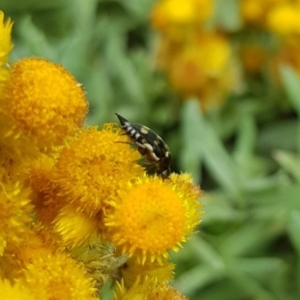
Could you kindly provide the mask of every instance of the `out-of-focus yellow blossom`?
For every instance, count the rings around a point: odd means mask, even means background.
[[[235,65],[231,53],[231,48],[228,40],[219,34],[211,33],[198,33],[173,56],[171,61],[167,64],[166,69],[169,74],[171,84],[179,93],[186,97],[197,96],[203,109],[206,110],[216,105],[218,105],[224,101],[229,91],[232,90],[236,83]],[[169,59],[166,56],[166,61]]]
[[[13,24],[9,18],[7,21],[4,21],[4,14],[1,10],[0,13],[0,88],[2,88],[2,84],[8,79],[9,74],[7,70],[4,66],[7,62],[8,56],[13,46],[11,42],[11,30]]]
[[[76,207],[78,212],[83,211],[91,216],[95,216],[103,206],[105,202],[110,200],[115,197],[119,189],[122,189],[127,182],[144,173],[143,168],[135,162],[140,158],[139,153],[126,145],[128,138],[122,134],[121,130],[115,128],[113,124],[107,124],[102,130],[92,127],[81,131],[73,141],[63,149],[55,166],[54,182],[58,189],[58,195],[64,203],[72,203]],[[55,194],[53,198],[57,198]]]
[[[26,58],[15,62],[10,70],[10,79],[4,87],[3,96],[0,100],[0,141],[4,144],[16,149],[22,153],[32,153],[35,146],[39,149],[43,149],[63,144],[67,136],[74,134],[82,124],[86,115],[88,107],[84,92],[81,86],[69,72],[61,66],[43,59],[37,58]]]
[[[164,31],[169,31],[174,27],[183,27],[182,29],[188,26],[198,26],[203,24],[211,15],[213,11],[213,0],[188,0],[184,1],[178,0],[160,0],[155,4],[152,14],[152,23],[155,28]]]
[[[18,182],[8,184],[0,183],[0,251],[0,256],[3,255],[4,250],[9,242],[15,245],[19,245],[23,242],[27,235],[29,231],[28,224],[31,220],[29,214],[33,212],[33,206],[30,200],[30,191],[22,186],[22,184]]]
[[[61,253],[57,253],[52,255],[34,257],[31,263],[27,263],[16,282],[28,288],[37,299],[46,300],[58,299],[81,300],[95,300],[100,299],[96,296],[97,291],[91,278],[87,277],[84,269],[81,264],[72,259],[65,254]]]
[[[168,250],[178,251],[181,243],[186,241],[187,235],[189,235],[200,221],[200,206],[198,199],[201,195],[200,189],[192,184],[186,182],[184,176],[176,175],[172,175],[169,182],[157,177],[143,177],[139,179],[129,187],[122,190],[121,200],[117,199],[110,204],[114,207],[105,216],[105,225],[108,227],[107,232],[107,237],[116,247],[117,251],[135,258],[139,264],[144,264],[150,262],[157,262],[162,263],[163,259],[168,257]]]
[[[13,285],[7,280],[0,280],[0,288],[1,300],[37,300],[40,298],[35,298],[30,291],[30,290],[19,284],[15,284]]]
[[[162,261],[162,264],[156,263],[157,262],[145,264],[143,265],[136,262],[134,258],[130,258],[121,268],[121,274],[125,284],[128,287],[132,286],[136,280],[139,275],[143,281],[147,277],[156,278],[159,283],[169,282],[173,278],[175,265],[167,260]]]
[[[73,205],[67,205],[62,208],[57,216],[53,222],[54,224],[54,230],[61,235],[64,244],[74,247],[82,243],[86,240],[90,238],[97,230],[97,222],[91,217],[82,212],[78,213]]]
[[[248,23],[260,26],[265,26],[268,16],[268,15],[272,9],[273,9],[278,5],[289,2],[289,0],[241,0],[241,9],[242,15],[245,21]]]
[[[174,0],[163,0],[157,2],[152,14],[152,21],[153,27],[159,30],[162,34],[159,43],[157,66],[168,73],[171,85],[184,99],[197,96],[204,111],[208,110],[223,103],[230,91],[237,88],[238,84],[238,69],[233,59],[231,52],[231,46],[228,40],[220,34],[215,32],[204,32],[204,22],[211,16],[214,8],[213,1],[209,0],[190,0],[186,1]]]
[[[268,17],[268,28],[278,34],[283,35],[300,34],[300,3],[296,4],[286,3],[286,4],[278,6],[271,11]]]
[[[165,283],[165,284],[160,283],[154,278],[149,277],[142,281],[139,276],[135,282],[130,288],[126,288],[123,282],[119,284],[117,290],[114,294],[114,300],[186,300],[188,299],[177,290],[169,285]]]

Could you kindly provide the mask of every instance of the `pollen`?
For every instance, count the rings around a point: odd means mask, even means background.
[[[61,66],[43,59],[37,58],[26,58],[14,63],[10,71],[10,79],[4,87],[3,93],[4,93],[1,105],[1,123],[2,132],[5,138],[5,144],[11,143],[15,146],[15,140],[21,140],[23,144],[36,145],[40,150],[52,146],[61,145],[67,136],[73,135],[82,124],[87,113],[88,106],[84,91],[81,86],[69,72]]]
[[[198,198],[201,194],[191,185],[182,184],[178,178],[173,178],[178,182],[177,186],[172,183],[172,178],[169,182],[158,177],[147,178],[143,177],[129,189],[120,202],[114,204],[115,211],[111,212],[107,215],[106,224],[108,228],[108,235],[118,250],[123,254],[127,253],[130,257],[134,257],[141,265],[147,262],[162,262],[163,258],[167,258],[169,249],[177,252],[182,243],[186,241],[186,236],[191,233],[195,226],[199,223]],[[182,177],[181,181],[186,182],[186,178]]]

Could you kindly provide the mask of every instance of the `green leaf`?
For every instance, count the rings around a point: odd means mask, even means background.
[[[242,24],[240,9],[239,5],[241,4],[236,0],[225,0],[227,1],[219,0],[215,0],[216,9],[215,16],[216,22],[222,26],[224,30],[237,30],[241,28]]]
[[[199,165],[199,161],[203,159],[204,164],[206,165],[211,174],[220,185],[237,199],[242,202],[241,191],[244,184],[242,175],[234,162],[223,146],[222,142],[211,125],[202,114],[197,100],[190,100],[186,101],[182,109],[182,138],[183,142],[182,165],[187,171],[196,172]]]
[[[177,279],[174,284],[176,288],[182,292],[184,294],[188,296],[191,296],[195,291],[213,283],[218,280],[222,276],[215,270],[210,266],[204,265],[199,265],[194,268],[184,273],[180,276]]]
[[[288,225],[288,230],[289,236],[296,250],[297,250],[298,256],[300,259],[300,211],[298,210],[295,210],[291,211],[289,220]]]
[[[294,154],[293,153],[289,153],[285,151],[277,151],[274,153],[274,157],[276,160],[285,171],[296,178],[299,183],[300,181],[300,167],[299,169],[300,163],[300,158]]]
[[[280,69],[280,73],[283,84],[289,99],[291,102],[295,110],[297,111],[298,115],[300,115],[300,81],[298,76],[296,72],[293,68],[288,65],[281,65]]]

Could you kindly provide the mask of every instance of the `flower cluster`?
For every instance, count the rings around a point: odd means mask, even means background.
[[[262,45],[258,38],[252,42],[252,46],[248,51],[244,49],[246,68],[249,60],[253,61],[256,66],[253,70],[258,70],[261,68],[263,60],[267,60],[267,55],[271,66],[275,72],[280,63],[288,63],[292,65],[300,75],[300,55],[299,57],[300,41],[299,35],[300,33],[300,4],[298,0],[265,0],[261,1],[257,0],[242,0],[241,5],[242,15],[246,25],[251,26],[257,30],[265,31],[270,35],[275,35],[278,42],[278,48],[275,54],[269,53],[270,51],[267,47]],[[260,54],[256,56],[251,50],[251,48],[259,49]],[[251,67],[249,69],[251,72]]]
[[[228,93],[235,85],[236,77],[236,70],[229,41],[224,34],[215,30],[205,30],[208,19],[212,16],[214,9],[214,5],[213,0],[189,0],[184,2],[175,0],[159,0],[153,10],[152,17],[152,26],[161,33],[160,47],[159,51],[158,66],[169,74],[169,79],[172,86],[187,99],[187,97],[196,96],[200,101],[201,106],[204,111],[222,103]]]
[[[4,21],[4,14],[0,11],[0,45],[1,53],[0,86],[0,158],[1,162],[0,207],[0,281],[1,299],[72,299],[98,299],[98,291],[105,282],[119,273],[115,299],[139,299],[142,293],[145,299],[186,299],[181,294],[170,286],[169,282],[173,275],[174,266],[169,260],[169,250],[177,251],[200,222],[201,206],[198,201],[202,191],[194,184],[189,174],[171,174],[170,178],[164,180],[158,176],[149,176],[141,165],[135,162],[140,159],[140,153],[131,147],[127,138],[116,124],[107,124],[101,129],[94,127],[82,127],[88,108],[84,90],[71,74],[61,66],[40,58],[25,58],[8,66],[6,62],[12,46],[10,39],[12,24],[10,20]]]
[[[242,77],[255,76],[263,72],[273,75],[272,81],[277,82],[278,65],[282,63],[290,63],[300,75],[300,2],[296,0],[244,0],[236,1],[238,17],[234,17],[240,20],[235,26],[227,27],[215,21],[219,18],[214,18],[214,13],[221,13],[217,5],[221,5],[221,1],[205,0],[189,0],[184,2],[176,0],[158,0],[152,11],[152,25],[159,33],[157,68],[161,69],[167,73],[171,86],[185,99],[192,97],[197,97],[204,112],[223,103],[231,92],[239,92],[242,88]]]

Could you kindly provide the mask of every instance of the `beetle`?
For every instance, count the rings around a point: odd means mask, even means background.
[[[171,155],[168,146],[159,135],[147,127],[143,125],[136,123],[132,123],[120,115],[116,113],[116,115],[120,121],[121,127],[125,133],[137,147],[138,151],[145,157],[146,161],[154,166],[156,173],[164,179],[169,177],[171,170]]]

